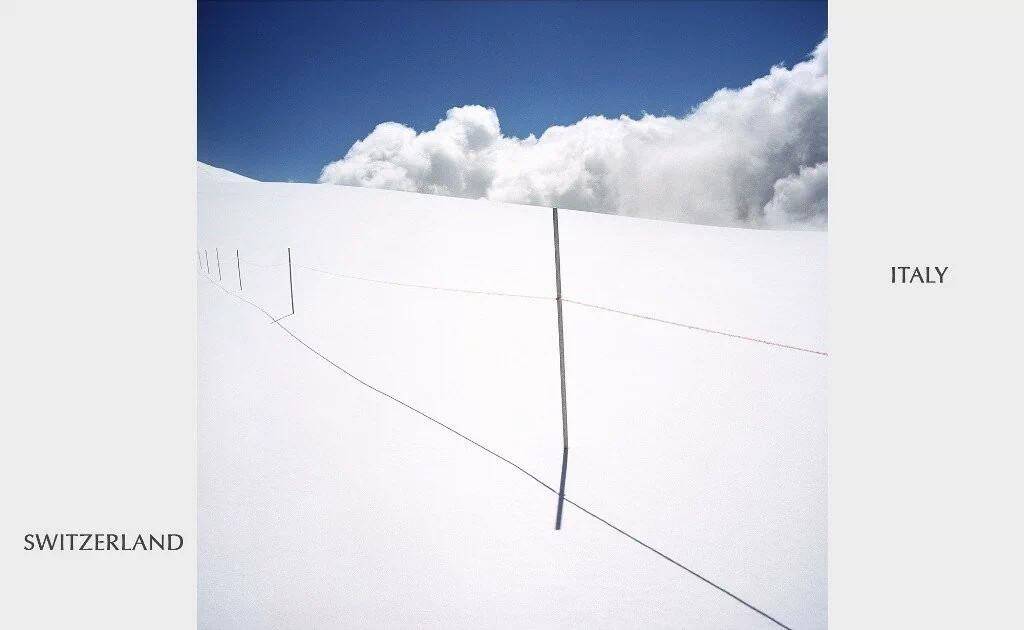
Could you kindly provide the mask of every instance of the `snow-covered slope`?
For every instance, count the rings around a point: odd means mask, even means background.
[[[197,162],[197,176],[200,181],[242,182],[255,182],[255,180],[225,169],[206,164],[202,162]]]
[[[825,234],[704,227],[560,210],[569,444],[563,530],[553,530],[560,482],[562,434],[551,209],[341,186],[229,182],[200,177],[199,619],[201,628],[778,628],[769,620],[577,507],[583,508],[796,630],[826,626]],[[292,248],[295,315],[291,313],[286,248]],[[452,429],[515,463],[522,471],[453,433]],[[613,311],[687,324],[687,328]],[[348,377],[340,368],[394,399]]]

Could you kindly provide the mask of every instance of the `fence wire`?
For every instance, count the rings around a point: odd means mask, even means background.
[[[562,302],[639,319],[687,329],[693,331],[716,335],[772,346],[783,349],[802,352],[822,356],[828,356],[827,352],[772,340],[720,330],[629,311],[562,296]],[[356,275],[345,274],[293,263],[294,267],[334,277],[385,285],[455,293],[496,296],[534,300],[555,300],[555,296],[535,295],[514,293],[408,283]],[[285,266],[287,262],[269,265],[260,265],[243,260],[241,263],[265,268]]]

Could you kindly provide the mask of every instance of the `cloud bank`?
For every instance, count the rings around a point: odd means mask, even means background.
[[[398,122],[381,123],[364,139],[356,142],[342,159],[324,166],[320,182],[538,205],[715,225],[792,229],[825,229],[827,225],[827,37],[806,60],[788,69],[779,65],[741,90],[721,89],[684,117],[644,115],[640,118],[591,116],[568,126],[552,126],[539,137],[503,137],[496,110],[474,105],[452,108],[434,129],[419,133]]]

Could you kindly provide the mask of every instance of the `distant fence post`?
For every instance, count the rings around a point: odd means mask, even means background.
[[[215,252],[218,270],[218,281],[222,281],[221,264],[220,265],[219,252],[219,248],[215,248]]]
[[[197,261],[199,270],[202,271],[202,258],[201,254],[197,249]]]
[[[295,314],[294,299],[293,285],[292,274],[292,265],[290,247],[288,249],[288,257],[289,279],[289,284],[291,304],[291,314]]]
[[[241,292],[243,288],[242,285],[242,279],[240,269],[240,259],[238,250],[236,248],[236,261],[237,269],[239,284],[239,289]]]
[[[208,255],[208,250],[204,250],[205,257],[206,261],[207,274],[209,275],[210,271]]]
[[[565,365],[562,296],[560,262],[560,250],[557,206],[553,211],[553,223],[557,314],[560,372],[561,395],[563,434],[563,456],[559,494],[556,516],[555,530],[560,530],[563,510],[567,468],[568,446],[567,408],[566,397],[566,374]]]

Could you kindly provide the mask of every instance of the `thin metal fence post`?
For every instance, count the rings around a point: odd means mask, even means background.
[[[555,527],[556,531],[560,529],[563,511],[568,452],[568,436],[566,390],[566,378],[564,346],[563,312],[560,261],[560,250],[557,208],[553,208],[553,225],[555,264],[556,298],[558,333],[562,414],[563,434],[563,456],[560,485]]]
[[[242,285],[242,279],[240,269],[240,259],[238,250],[236,248],[236,261],[237,269],[239,284],[239,289],[241,292],[243,288]]]
[[[221,264],[220,265],[219,252],[219,248],[215,248],[215,252],[218,270],[218,281],[222,281]]]
[[[292,274],[292,267],[290,247],[288,249],[288,257],[289,279],[289,283],[291,303],[291,314],[295,314],[294,299],[293,285]]]
[[[568,452],[568,448],[564,448],[563,452],[558,505],[556,515],[556,524],[555,529],[558,530],[561,528],[561,524],[564,502],[565,487],[567,471]]]

